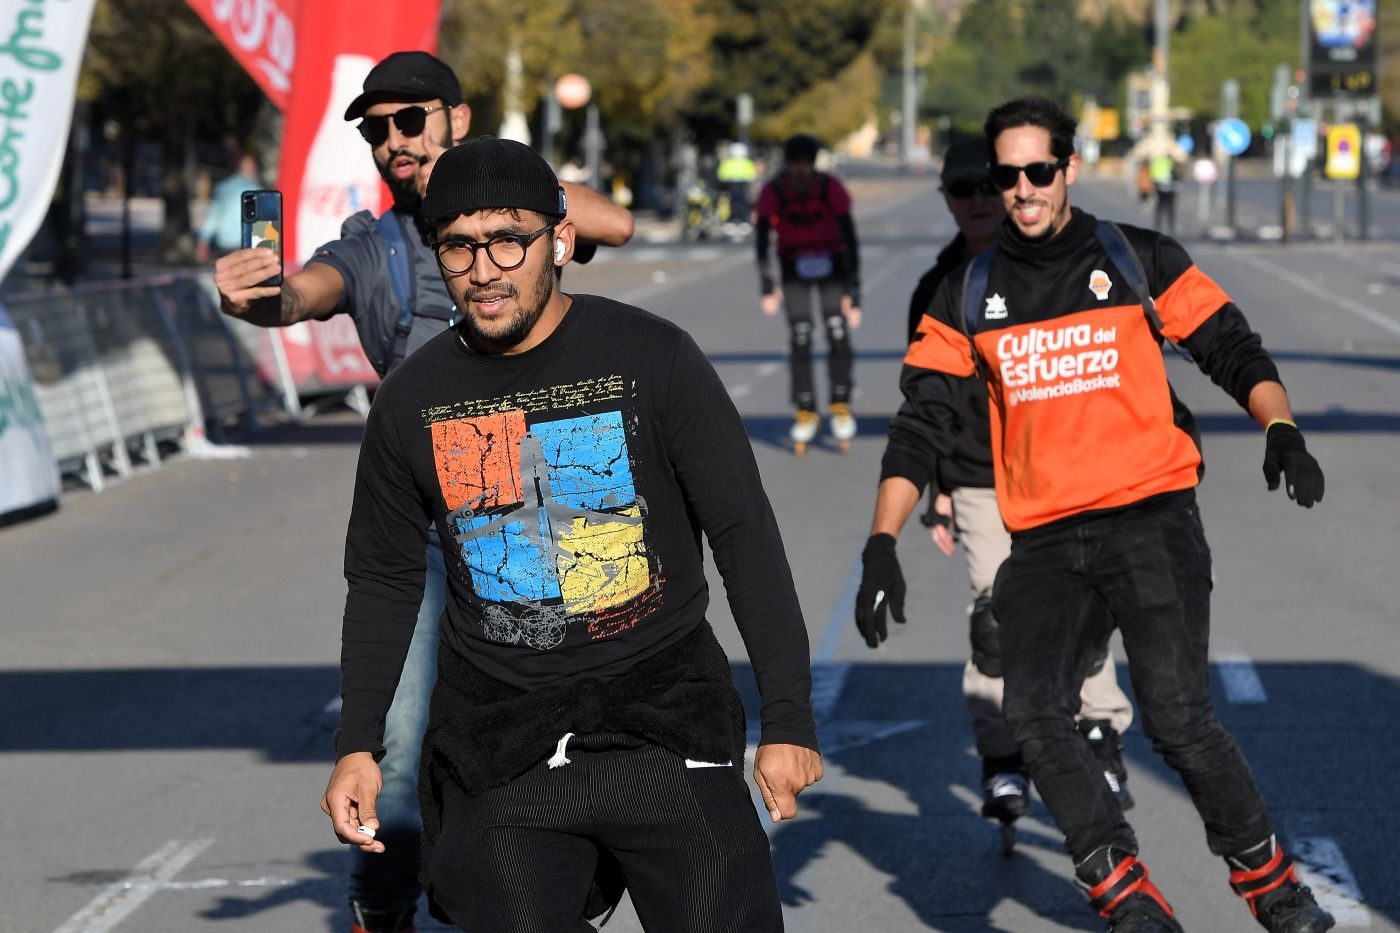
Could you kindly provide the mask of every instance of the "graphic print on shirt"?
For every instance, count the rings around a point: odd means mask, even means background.
[[[435,421],[430,424],[438,478],[463,564],[469,571],[474,592],[483,601],[482,624],[488,640],[545,650],[559,646],[571,629],[581,628],[591,640],[626,632],[660,607],[660,566],[645,537],[646,502],[635,490],[624,415],[620,410],[551,420],[528,421],[526,408],[512,409]]]
[[[1008,406],[1013,407],[1022,403],[1117,389],[1123,384],[1119,370],[1118,318],[1136,313],[1130,308],[1065,316],[1038,324],[1024,325],[976,335],[978,344],[995,369]]]

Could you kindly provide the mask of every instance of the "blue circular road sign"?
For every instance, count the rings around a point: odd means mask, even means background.
[[[1237,118],[1225,118],[1216,123],[1214,134],[1215,142],[1224,152],[1231,156],[1238,156],[1248,148],[1251,140],[1251,133],[1247,125],[1241,120]]]

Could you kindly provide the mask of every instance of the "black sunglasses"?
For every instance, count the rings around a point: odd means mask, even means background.
[[[393,120],[395,126],[402,135],[409,138],[417,137],[423,132],[428,114],[446,108],[441,104],[433,107],[415,106],[405,107],[391,114],[379,116],[365,116],[358,125],[358,129],[363,138],[372,146],[378,146],[388,139],[389,132],[389,120]]]
[[[944,184],[942,189],[949,197],[959,200],[967,200],[978,194],[988,197],[996,196],[1001,189],[987,177],[976,181],[965,179],[960,179]]]
[[[459,274],[467,272],[475,264],[477,249],[484,249],[491,262],[503,271],[510,271],[522,265],[526,258],[528,249],[533,241],[554,229],[556,225],[551,224],[529,234],[508,234],[494,237],[484,242],[477,242],[461,236],[454,236],[435,243],[433,249],[439,265],[448,273]]]
[[[1033,162],[1022,166],[1005,164],[997,164],[990,167],[990,179],[1002,190],[1013,189],[1018,183],[1020,175],[1023,171],[1030,184],[1036,187],[1046,187],[1052,183],[1058,171],[1068,165],[1067,158],[1055,161],[1043,161]]]

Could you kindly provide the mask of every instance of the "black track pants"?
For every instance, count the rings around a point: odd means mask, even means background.
[[[1270,837],[1274,829],[1250,769],[1231,736],[1215,717],[1210,689],[1208,652],[1211,562],[1196,506],[1190,498],[1176,497],[1063,527],[1035,530],[1014,536],[1011,554],[997,573],[992,608],[1000,623],[1005,692],[1004,709],[1043,800],[1065,835],[1076,862],[1105,844],[1136,853],[1136,839],[1102,776],[1102,766],[1074,727],[1081,682],[1115,622],[1121,632],[1143,728],[1155,750],[1181,777],[1204,824],[1209,847],[1217,856],[1239,852]]]
[[[828,351],[829,398],[832,403],[848,402],[851,396],[854,354],[846,321],[841,312],[841,299],[846,290],[843,280],[837,277],[818,280],[804,280],[784,275],[783,281],[783,299],[790,332],[790,362],[792,403],[800,410],[816,411],[812,353],[814,330],[814,296],[825,329]]]
[[[594,928],[581,917],[601,851],[607,851],[619,863],[640,922],[651,933],[776,933],[784,928],[768,842],[742,779],[742,762],[720,767],[693,767],[671,752],[624,735],[584,735],[570,740],[566,753],[571,763],[551,770],[543,762],[510,783],[471,798],[449,781],[443,791],[443,822],[429,874],[435,900],[458,927],[474,933],[584,933]]]

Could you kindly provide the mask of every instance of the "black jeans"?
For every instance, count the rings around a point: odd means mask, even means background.
[[[799,410],[816,411],[812,355],[813,331],[813,298],[815,294],[825,329],[828,351],[829,398],[832,403],[848,402],[852,392],[853,351],[847,324],[841,312],[841,299],[846,290],[844,278],[837,276],[816,280],[805,280],[783,274],[783,298],[790,331],[790,361],[792,402]]]
[[[1274,830],[1250,769],[1231,736],[1215,718],[1210,690],[1208,652],[1211,563],[1193,494],[1176,493],[1072,525],[1014,534],[1011,555],[1001,566],[994,585],[993,608],[1001,627],[1006,713],[1040,794],[1064,834],[1076,862],[1106,844],[1137,853],[1136,837],[1102,776],[1102,767],[1074,726],[1081,682],[1115,623],[1121,632],[1144,731],[1158,754],[1179,773],[1204,824],[1210,849],[1219,856],[1239,852],[1267,838]]]

